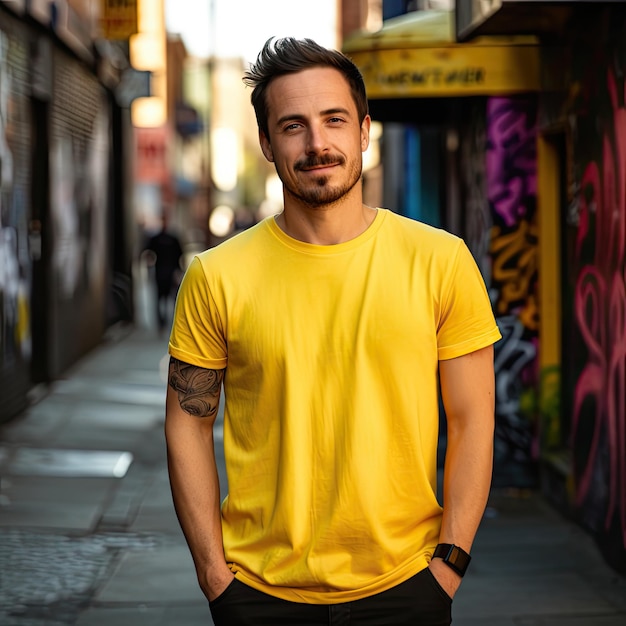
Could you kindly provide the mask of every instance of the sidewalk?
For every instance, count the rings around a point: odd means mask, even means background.
[[[21,417],[0,427],[0,625],[5,626],[211,626],[206,600],[197,587],[193,566],[174,513],[167,479],[163,434],[166,357],[166,340],[142,328],[113,336],[86,357]],[[472,565],[453,606],[454,626],[624,626],[626,622],[626,581],[606,566],[591,538],[581,529],[565,520],[536,494],[523,496],[495,492],[473,549]]]
[[[21,417],[0,428],[0,622],[3,626],[112,625],[122,626],[211,624],[207,604],[196,583],[194,569],[172,507],[166,470],[163,433],[166,355],[166,340],[145,329],[112,338],[87,356]]]

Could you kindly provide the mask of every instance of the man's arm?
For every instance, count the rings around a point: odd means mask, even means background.
[[[214,450],[213,427],[217,416],[224,370],[208,370],[171,358],[170,362],[166,406],[165,434],[167,446],[169,476],[175,509],[193,558],[200,586],[208,599],[213,600],[225,589],[234,577],[225,561],[221,527],[219,482]]]
[[[495,381],[493,359],[493,346],[453,359],[439,362],[441,389],[447,420],[447,447],[444,471],[443,504],[443,518],[439,542],[454,544],[469,552],[486,506],[492,478],[495,397]],[[449,595],[453,597],[462,579],[439,558],[434,558],[430,565],[432,572]]]

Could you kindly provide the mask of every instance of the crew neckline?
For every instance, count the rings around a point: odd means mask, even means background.
[[[265,223],[274,237],[286,246],[303,253],[318,255],[327,255],[340,254],[351,250],[370,240],[380,229],[385,219],[387,212],[385,209],[377,208],[376,213],[372,222],[363,233],[348,241],[336,244],[315,244],[301,241],[290,236],[281,229],[276,222],[276,215],[270,216],[265,219]]]

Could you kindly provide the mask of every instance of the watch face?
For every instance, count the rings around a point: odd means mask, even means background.
[[[452,563],[464,571],[469,563],[470,558],[469,555],[456,546],[453,546],[449,554],[448,558],[450,563]]]

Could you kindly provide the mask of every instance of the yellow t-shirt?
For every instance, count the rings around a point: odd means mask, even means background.
[[[462,239],[380,208],[374,221],[364,234],[348,242],[324,247],[291,239],[269,218],[219,246],[200,254],[190,265],[179,292],[169,350],[179,360],[210,369],[226,368],[224,442],[229,492],[221,507],[225,557],[238,578],[254,588],[287,600],[315,603],[336,603],[363,598],[400,584],[426,566],[438,539],[442,512],[436,498],[436,463],[438,428],[438,360],[458,357],[491,344],[500,339],[482,277]]]

